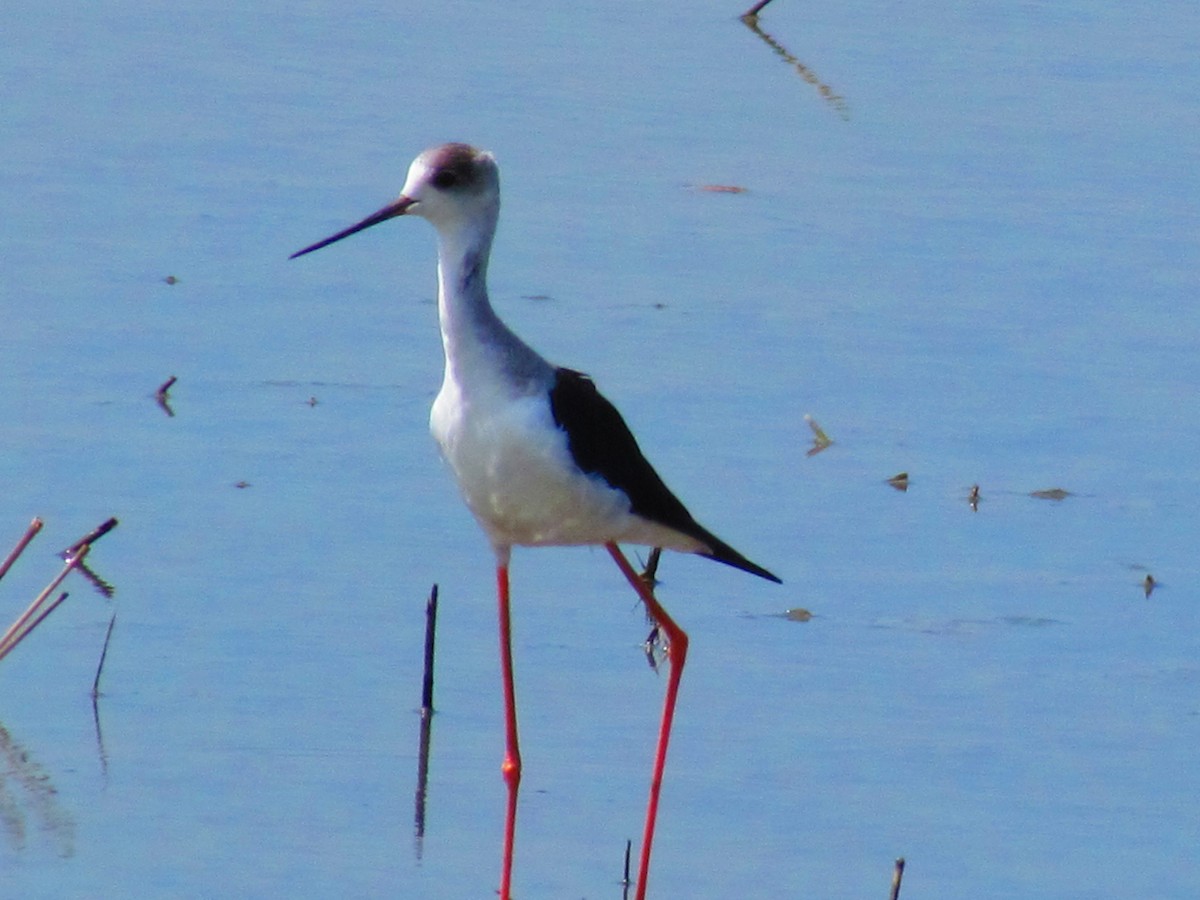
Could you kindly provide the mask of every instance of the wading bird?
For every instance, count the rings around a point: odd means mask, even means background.
[[[513,682],[510,621],[509,566],[513,546],[604,545],[667,639],[670,667],[640,855],[635,897],[644,899],[660,788],[680,677],[689,639],[655,599],[651,585],[634,570],[617,544],[632,543],[698,554],[777,583],[780,579],[742,555],[697,523],[649,464],[620,414],[585,374],[549,363],[508,328],[491,308],[486,285],[486,271],[500,207],[499,170],[492,154],[455,142],[427,150],[412,163],[399,198],[357,224],[293,254],[293,259],[394,217],[416,214],[432,223],[438,235],[438,308],[445,358],[444,382],[430,412],[432,431],[470,509],[485,532],[495,553],[506,742],[502,771],[508,789],[500,888],[501,900],[509,899],[518,788],[521,772]]]

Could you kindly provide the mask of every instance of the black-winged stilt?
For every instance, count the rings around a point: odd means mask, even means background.
[[[486,271],[500,206],[498,167],[491,153],[455,142],[427,150],[413,162],[399,198],[357,224],[293,254],[293,259],[393,217],[418,214],[435,225],[438,237],[439,315],[445,355],[445,379],[431,411],[431,429],[470,509],[489,538],[496,558],[506,742],[502,771],[508,788],[500,893],[501,900],[509,899],[517,796],[521,772],[513,684],[510,625],[509,566],[512,546],[603,544],[666,636],[671,665],[654,764],[636,887],[636,898],[644,899],[660,788],[679,681],[686,657],[687,636],[658,603],[649,584],[629,564],[617,544],[627,542],[698,554],[778,583],[780,579],[743,556],[697,523],[649,464],[619,413],[584,374],[550,364],[518,337],[495,314],[487,294]]]

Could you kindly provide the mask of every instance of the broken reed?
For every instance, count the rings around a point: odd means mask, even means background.
[[[11,652],[66,599],[68,593],[62,592],[51,601],[50,597],[74,568],[87,573],[85,560],[94,542],[114,528],[118,523],[117,518],[110,518],[62,551],[61,555],[66,561],[62,570],[13,623],[0,639],[0,661]],[[42,528],[44,523],[40,518],[34,518],[24,534],[0,565],[0,579],[4,576]],[[94,691],[98,686],[100,672],[98,668]],[[103,665],[103,655],[101,661],[101,669]],[[112,626],[110,621],[109,634]]]
[[[46,607],[47,598],[55,591],[70,572],[80,564],[90,550],[90,545],[84,543],[74,554],[70,556],[62,570],[17,619],[0,639],[0,661],[6,656],[54,610],[66,596],[65,592]]]

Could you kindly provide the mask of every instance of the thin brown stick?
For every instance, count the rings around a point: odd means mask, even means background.
[[[0,566],[0,579],[4,576],[27,546],[42,528],[44,524],[41,519],[35,517],[32,521],[23,537],[19,541]]]
[[[89,552],[90,548],[86,543],[74,555],[70,557],[62,570],[31,604],[0,639],[0,661],[9,653],[58,605],[62,598],[54,602],[44,614],[37,616],[42,606],[53,591],[55,591],[66,577]]]
[[[901,882],[905,865],[905,859],[902,857],[895,859],[894,871],[889,900],[898,900],[900,892]]]
[[[14,642],[14,646],[22,640],[26,634],[31,632],[70,595],[64,590],[51,602],[43,607],[36,617],[32,619],[19,638]]]

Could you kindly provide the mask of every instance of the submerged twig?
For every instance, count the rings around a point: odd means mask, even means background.
[[[34,537],[38,534],[44,524],[40,518],[34,518],[23,536],[0,565],[0,579],[4,576]]]

